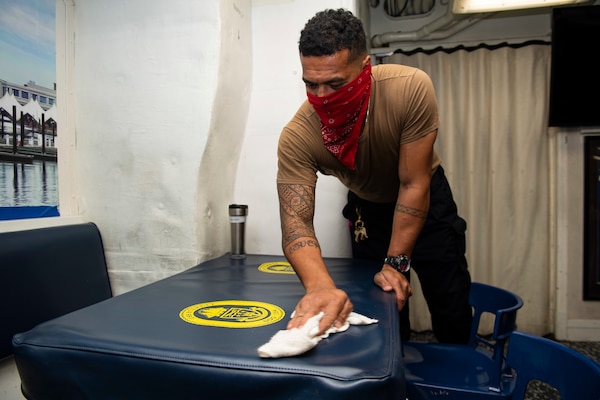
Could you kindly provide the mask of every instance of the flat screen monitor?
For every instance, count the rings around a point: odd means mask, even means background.
[[[600,5],[595,6],[583,6],[561,7],[554,8],[552,14],[551,76],[550,81],[549,126],[564,127],[579,127],[600,126]]]

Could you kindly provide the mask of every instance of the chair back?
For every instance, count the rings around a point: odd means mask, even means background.
[[[512,331],[516,330],[516,324],[517,312],[523,305],[523,300],[517,295],[507,290],[497,287],[477,282],[472,282],[470,290],[469,301],[473,309],[473,319],[469,343],[470,346],[477,347],[480,343],[492,352],[492,356],[497,374],[494,378],[492,384],[499,387],[499,379],[502,373],[506,342]],[[480,326],[481,318],[484,313],[490,313],[494,315],[494,325],[492,333],[491,340],[487,340],[478,333]]]
[[[600,400],[600,365],[588,357],[560,343],[541,337],[521,332],[515,330],[510,336],[506,362],[507,366],[516,373],[516,380],[512,399],[519,400],[524,399],[528,383],[533,380],[545,382],[556,389],[560,394],[562,400]]]
[[[522,299],[517,295],[511,292],[501,288],[477,282],[472,282],[471,284],[469,301],[474,311],[470,340],[469,345],[476,346],[477,342],[481,342],[481,336],[477,335],[481,317],[484,312],[494,314],[495,318],[492,336],[492,340],[505,339],[510,336],[511,332],[516,329],[516,322],[517,312],[523,305]]]
[[[431,400],[435,399],[454,400],[480,400],[486,398],[497,400],[511,399],[511,391],[514,385],[512,379],[503,380],[505,346],[511,331],[516,329],[516,313],[523,305],[522,298],[504,289],[472,281],[469,296],[469,302],[473,310],[473,321],[469,344],[457,344],[411,341],[403,342],[403,356],[406,384],[406,396],[412,400]],[[487,339],[478,333],[482,316],[485,312],[495,316],[492,337]]]

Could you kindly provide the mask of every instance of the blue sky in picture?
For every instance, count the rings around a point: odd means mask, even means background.
[[[14,84],[24,84],[32,81],[41,86],[53,89],[56,81],[55,21],[55,0],[0,0],[0,78]]]

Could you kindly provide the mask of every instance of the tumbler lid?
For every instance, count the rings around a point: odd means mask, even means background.
[[[247,205],[237,204],[230,204],[229,207],[229,215],[232,216],[244,216],[248,215],[248,207]]]

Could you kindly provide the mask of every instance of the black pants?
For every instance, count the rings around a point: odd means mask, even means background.
[[[431,314],[433,331],[438,341],[448,343],[468,343],[472,319],[472,311],[468,301],[471,280],[465,255],[466,245],[465,235],[466,223],[457,213],[457,209],[450,187],[441,165],[432,177],[430,193],[430,205],[429,212],[422,230],[417,240],[411,256],[412,269],[418,274],[424,296]],[[395,203],[374,203],[361,199],[353,193],[348,192],[348,204],[344,207],[343,214],[349,221],[353,257],[381,261],[386,257],[391,235]],[[400,328],[402,340],[409,340],[411,334],[408,302],[400,313]],[[354,224],[357,219],[357,210],[360,214],[369,238],[355,242]],[[406,275],[410,281],[410,270]]]

